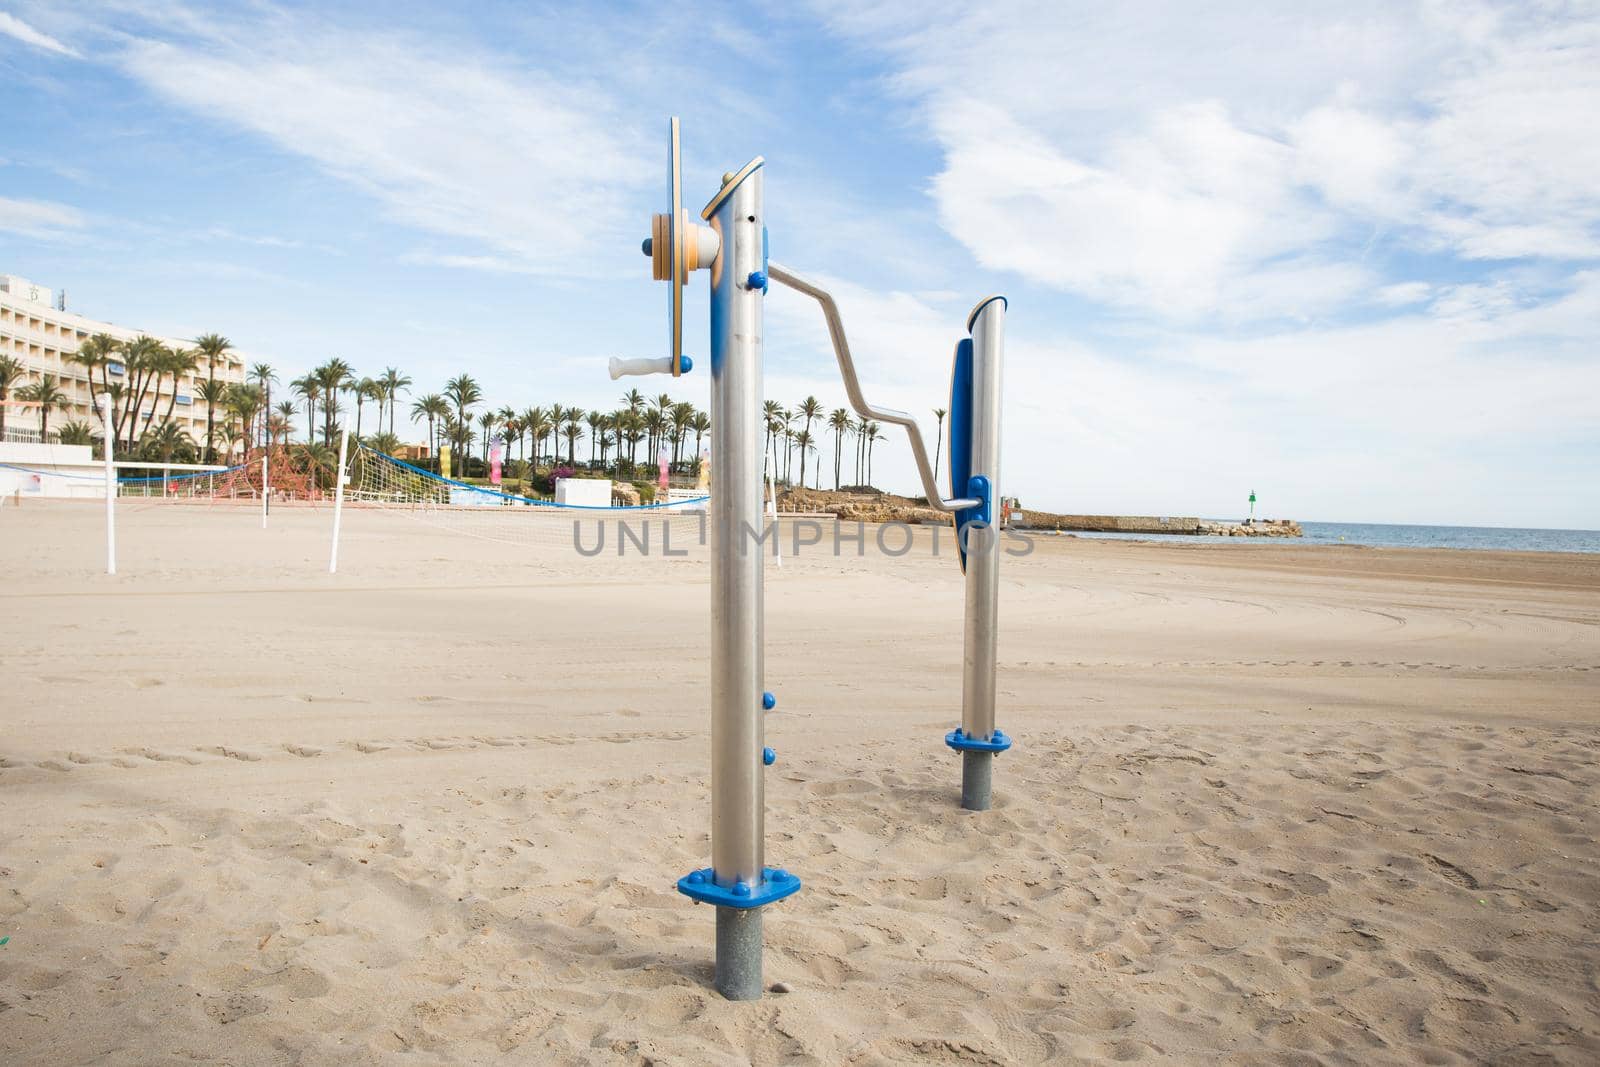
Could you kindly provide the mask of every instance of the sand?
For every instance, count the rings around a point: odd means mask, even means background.
[[[1277,545],[1150,545],[1058,538],[1005,565],[999,720],[1018,746],[998,762],[994,811],[959,811],[959,761],[941,742],[959,716],[961,584],[950,557],[792,558],[770,573],[768,674],[781,704],[769,717],[768,855],[806,880],[801,894],[767,910],[767,980],[789,991],[734,1005],[709,990],[712,913],[671,891],[675,877],[708,861],[707,591],[702,561],[579,559],[552,537],[519,548],[458,536],[387,513],[352,513],[339,576],[325,574],[327,512],[281,510],[265,533],[249,511],[179,505],[127,509],[118,577],[104,576],[98,511],[64,504],[0,509],[4,572],[0,650],[0,1060],[9,1063],[1101,1063],[1593,1063],[1600,1059],[1600,558]]]

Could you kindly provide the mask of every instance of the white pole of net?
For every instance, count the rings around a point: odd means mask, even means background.
[[[117,491],[117,480],[114,462],[114,442],[112,415],[112,402],[109,396],[101,397],[104,441],[103,449],[106,502],[106,525],[107,575],[116,575],[115,510]]]
[[[341,428],[338,462],[336,472],[335,503],[329,569],[330,574],[337,573],[338,557],[343,503],[348,440],[348,428]]]
[[[270,491],[269,480],[269,463],[267,454],[263,452],[262,461],[262,500],[261,515],[262,529],[267,529],[268,520]]]

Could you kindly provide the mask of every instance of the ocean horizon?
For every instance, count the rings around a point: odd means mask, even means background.
[[[1322,522],[1301,522],[1305,536],[1301,538],[1266,538],[1073,531],[1078,537],[1132,540],[1251,544],[1274,543],[1305,544],[1340,544],[1376,547],[1426,548],[1577,553],[1600,553],[1600,531],[1502,527]]]

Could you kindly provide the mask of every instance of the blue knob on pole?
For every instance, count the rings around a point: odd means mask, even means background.
[[[763,710],[769,711],[775,708],[776,704],[776,700],[775,696],[772,692],[768,691],[763,693],[762,698],[762,706]]]
[[[693,363],[692,358],[685,354],[680,354],[679,358],[680,364],[680,374],[687,374],[693,369]]]
[[[747,288],[751,290],[759,289],[765,292],[768,286],[768,275],[763,271],[758,270],[751,272],[747,279]]]
[[[776,751],[770,747],[763,747],[762,760],[764,765],[769,766],[773,765],[776,760]]]
[[[649,237],[643,239],[642,244],[642,251],[645,256],[653,256],[653,239]]]

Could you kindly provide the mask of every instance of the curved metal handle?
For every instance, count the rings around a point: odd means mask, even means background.
[[[906,431],[930,506],[950,513],[982,505],[982,501],[967,497],[948,499],[941,496],[935,475],[927,456],[919,425],[913,416],[895,409],[877,408],[868,404],[863,396],[836,303],[828,292],[800,277],[778,263],[768,261],[768,274],[770,279],[816,300],[822,308],[846,390],[852,406],[860,417],[901,425]]]

